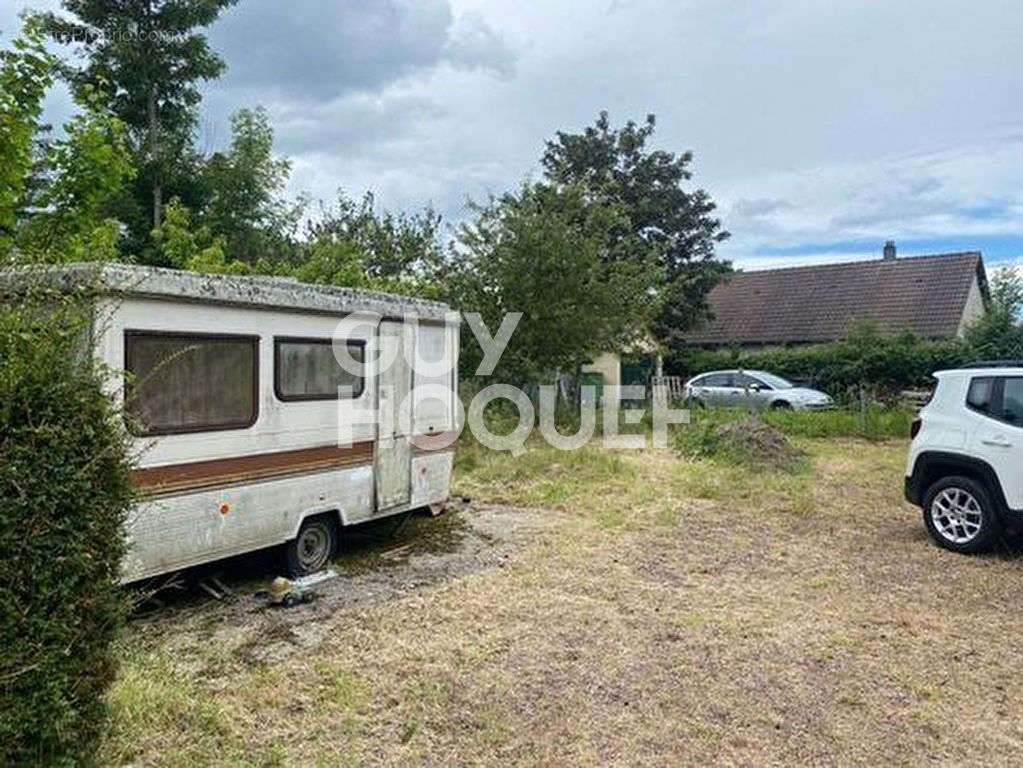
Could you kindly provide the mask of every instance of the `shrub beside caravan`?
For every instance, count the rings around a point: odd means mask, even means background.
[[[88,280],[99,287],[92,343],[96,355],[112,370],[111,391],[122,397],[140,460],[134,477],[143,497],[128,524],[129,551],[122,580],[128,582],[283,543],[287,570],[293,575],[309,574],[327,564],[344,526],[444,503],[448,497],[458,425],[457,382],[459,319],[445,304],[342,288],[310,285],[280,278],[207,275],[126,265],[80,266],[62,269],[61,281]],[[358,365],[339,365],[346,355]]]

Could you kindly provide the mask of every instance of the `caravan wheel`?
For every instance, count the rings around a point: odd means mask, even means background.
[[[331,515],[322,515],[304,520],[297,537],[285,546],[285,567],[288,575],[294,578],[311,574],[325,567],[336,550],[338,534],[336,522]]]

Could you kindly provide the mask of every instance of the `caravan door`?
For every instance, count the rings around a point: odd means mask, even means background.
[[[377,513],[408,504],[411,496],[411,405],[412,367],[409,362],[413,358],[415,325],[399,320],[382,320],[378,332],[377,392],[378,412],[374,462]]]

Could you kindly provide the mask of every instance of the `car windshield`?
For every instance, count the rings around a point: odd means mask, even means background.
[[[795,387],[791,382],[779,376],[768,373],[759,372],[751,374],[751,375],[767,384],[774,389],[787,389]]]

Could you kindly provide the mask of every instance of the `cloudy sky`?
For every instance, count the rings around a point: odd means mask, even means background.
[[[1011,0],[857,0],[551,0],[529,3],[504,0],[241,0],[208,33],[230,67],[222,80],[206,87],[201,142],[212,149],[227,140],[229,113],[238,106],[264,104],[274,119],[280,151],[294,159],[293,189],[329,200],[339,186],[354,194],[370,188],[388,209],[411,209],[432,202],[452,222],[464,215],[466,199],[502,191],[537,173],[543,142],[557,130],[579,130],[605,108],[616,123],[657,114],[657,147],[695,152],[695,183],[710,191],[733,238],[720,250],[740,267],[754,268],[878,256],[884,239],[894,238],[902,254],[981,248],[990,264],[1023,258],[1023,5]],[[54,1],[16,2],[0,9],[1,43],[15,30],[18,9]],[[53,94],[48,115],[57,122],[68,109],[66,94]]]

